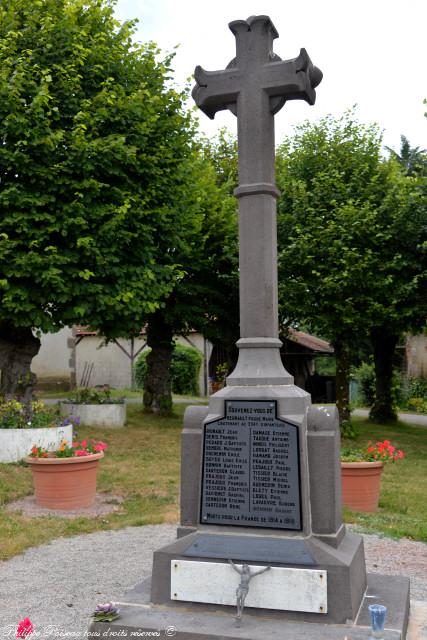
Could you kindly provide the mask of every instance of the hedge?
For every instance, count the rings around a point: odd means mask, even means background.
[[[198,350],[189,347],[179,344],[175,344],[172,355],[171,366],[172,392],[183,395],[199,395],[199,373],[202,360],[202,356]],[[144,349],[138,358],[135,367],[135,381],[138,388],[143,388],[143,383],[147,367],[146,358],[151,349]]]

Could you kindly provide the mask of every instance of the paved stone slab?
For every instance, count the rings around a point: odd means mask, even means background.
[[[234,627],[233,608],[229,608],[200,605],[187,606],[178,604],[171,606],[157,606],[149,604],[149,581],[143,583],[127,594],[123,602],[118,603],[121,610],[121,618],[109,624],[101,623],[92,623],[90,630],[93,634],[99,633],[101,638],[134,637],[143,637],[143,632],[150,632],[153,637],[173,637],[179,640],[296,640],[303,638],[307,640],[368,640],[370,628],[363,613],[368,603],[381,602],[387,606],[389,614],[383,640],[403,640],[406,636],[409,608],[409,581],[399,576],[392,578],[375,574],[368,574],[368,598],[363,601],[359,624],[347,624],[337,625],[290,621],[280,614],[270,618],[257,616],[253,610],[247,609],[241,628]],[[369,598],[374,594],[377,599]]]

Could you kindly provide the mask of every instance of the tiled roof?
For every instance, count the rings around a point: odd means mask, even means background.
[[[329,342],[317,337],[295,329],[289,326],[287,338],[307,348],[320,353],[334,353],[334,349]]]

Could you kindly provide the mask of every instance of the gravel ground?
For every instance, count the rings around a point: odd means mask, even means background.
[[[96,533],[55,540],[48,544],[30,549],[23,554],[0,564],[0,640],[15,638],[17,622],[28,616],[36,629],[43,629],[43,634],[37,638],[61,637],[84,638],[90,615],[96,603],[122,599],[123,593],[150,574],[153,551],[173,540],[176,532],[176,525],[152,525]],[[373,535],[364,536],[368,570],[389,574],[403,574],[411,577],[411,596],[416,601],[427,601],[427,544],[405,540],[395,541]]]

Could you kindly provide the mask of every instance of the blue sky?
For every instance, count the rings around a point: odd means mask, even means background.
[[[275,52],[284,59],[296,57],[301,47],[305,47],[314,63],[322,69],[325,77],[317,90],[317,102],[313,108],[301,101],[288,102],[276,117],[276,141],[291,133],[294,124],[307,119],[315,120],[328,113],[338,115],[356,103],[359,120],[366,123],[377,122],[384,130],[384,144],[399,149],[401,133],[406,135],[412,145],[427,149],[427,105],[423,105],[423,99],[427,97],[427,2],[422,0],[360,0],[353,2],[342,0],[295,0],[288,2],[281,0],[217,0],[210,2],[199,0],[117,0],[116,14],[119,19],[138,18],[140,22],[136,38],[140,41],[154,40],[165,53],[179,44],[174,62],[176,82],[181,87],[198,64],[208,70],[223,69],[235,55],[235,41],[227,25],[232,20],[263,14],[269,15],[280,35],[275,42]],[[201,113],[200,120],[202,131],[212,136],[218,128],[225,126],[235,133],[237,122],[229,112],[219,112],[213,122]]]

